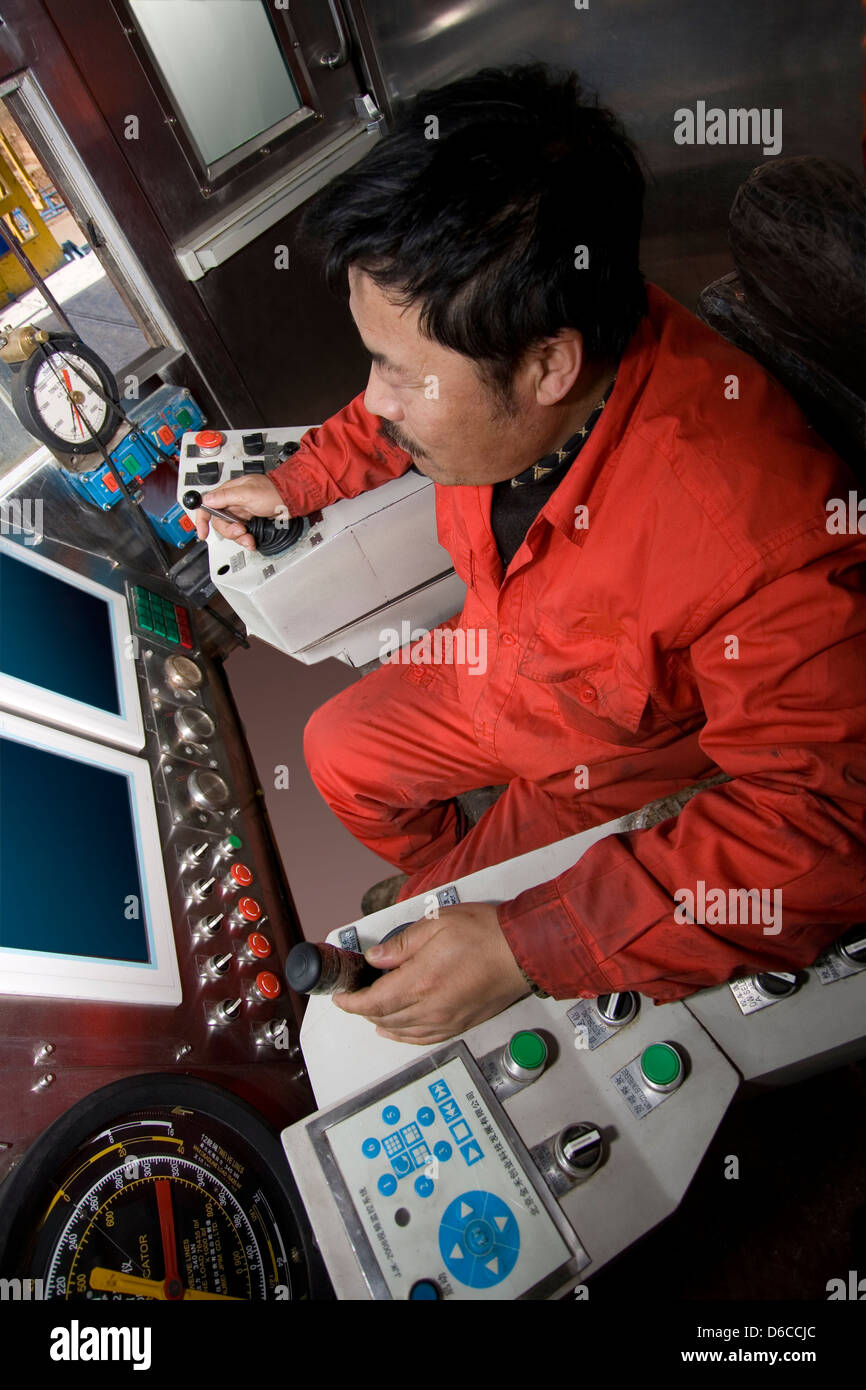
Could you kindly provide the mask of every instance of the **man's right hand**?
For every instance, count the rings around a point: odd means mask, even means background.
[[[282,498],[275,485],[265,474],[251,474],[250,476],[231,480],[204,494],[203,499],[206,505],[230,512],[239,518],[239,523],[230,523],[215,517],[200,509],[193,514],[199,539],[206,540],[211,524],[217,533],[251,550],[255,549],[255,542],[242,523],[251,517],[274,517],[279,515],[288,518],[288,513]]]

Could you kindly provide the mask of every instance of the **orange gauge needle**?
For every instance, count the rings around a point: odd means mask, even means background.
[[[166,1299],[178,1299],[183,1297],[183,1288],[178,1267],[176,1238],[173,1212],[171,1184],[167,1179],[155,1180],[154,1185],[156,1192],[161,1237],[164,1259]]]
[[[157,1281],[119,1273],[102,1267],[94,1267],[90,1272],[89,1279],[90,1287],[95,1290],[151,1298],[157,1300],[182,1299],[188,1301],[242,1301],[230,1296],[217,1294],[205,1291],[181,1288],[179,1294],[169,1295],[166,1290],[167,1281]]]
[[[72,387],[68,369],[62,369],[61,373],[63,377],[70,399],[73,412],[73,418],[77,421],[78,427],[83,437],[84,433],[83,422],[79,411],[72,397]]]

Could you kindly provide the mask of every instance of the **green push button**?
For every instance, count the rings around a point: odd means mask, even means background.
[[[184,408],[177,411],[176,419],[178,423],[183,429],[187,429],[192,423],[193,418],[190,412]]]
[[[680,1079],[682,1074],[682,1061],[674,1048],[667,1044],[652,1044],[643,1051],[640,1061],[641,1069],[648,1082],[655,1087],[670,1087]]]
[[[509,1045],[510,1055],[515,1065],[525,1070],[535,1070],[543,1067],[547,1059],[547,1047],[542,1037],[534,1031],[521,1031],[512,1036]]]
[[[242,840],[236,835],[232,834],[226,837],[225,846],[228,850],[236,851],[242,848]]]

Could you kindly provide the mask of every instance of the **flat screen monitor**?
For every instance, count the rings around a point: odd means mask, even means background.
[[[27,717],[34,716],[71,731],[104,740],[135,752],[144,746],[144,732],[134,659],[134,648],[125,597],[40,555],[36,549],[0,537],[0,706]]]
[[[0,994],[170,1005],[181,1003],[181,988],[149,767],[144,760],[118,750],[0,711]]]

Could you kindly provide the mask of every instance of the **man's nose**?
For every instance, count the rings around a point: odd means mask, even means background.
[[[364,398],[364,405],[368,412],[394,422],[401,420],[403,416],[402,408],[385,385],[381,381],[376,372],[374,365],[371,369]]]

